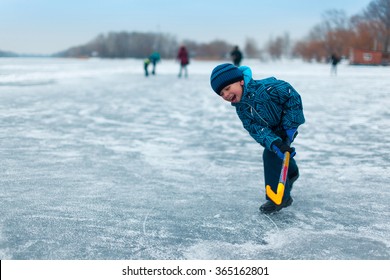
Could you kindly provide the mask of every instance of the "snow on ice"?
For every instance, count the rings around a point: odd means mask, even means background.
[[[295,145],[302,177],[294,185],[292,206],[268,217],[259,213],[258,208],[264,200],[262,149],[246,132],[231,106],[211,91],[209,84],[209,74],[217,62],[192,62],[189,66],[189,79],[178,79],[179,64],[167,59],[157,64],[157,76],[143,77],[142,60],[105,60],[25,59],[0,59],[0,259],[390,259],[389,171],[390,155],[390,68],[340,65],[337,76],[330,76],[330,65],[290,61],[276,62],[244,61],[252,70],[256,79],[272,76],[289,81],[302,95],[307,123],[301,126]]]

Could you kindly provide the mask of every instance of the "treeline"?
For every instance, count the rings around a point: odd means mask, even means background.
[[[323,61],[333,53],[347,58],[351,48],[381,51],[385,53],[389,53],[390,35],[390,0],[374,0],[359,14],[348,18],[345,12],[341,10],[330,10],[325,12],[320,23],[313,27],[305,38],[293,43],[288,33],[271,39],[260,49],[256,42],[256,38],[248,38],[242,48],[246,58],[277,59],[284,57],[297,57],[306,60],[312,60]],[[144,58],[154,51],[159,51],[163,58],[171,58],[175,57],[179,44],[174,36],[167,34],[154,33],[126,32],[116,33],[112,32],[106,35],[100,35],[95,39],[85,45],[71,48],[55,55],[65,57],[87,57],[94,56],[106,58],[123,58],[127,57]],[[234,44],[229,43],[222,40],[217,40],[207,43],[200,43],[189,40],[183,42],[191,52],[191,56],[200,59],[216,59],[227,58]]]
[[[85,45],[73,47],[60,53],[55,54],[55,56],[66,57],[86,57],[95,56],[105,58],[125,58],[129,57],[138,58],[144,58],[150,55],[153,50],[158,50],[163,57],[166,57],[177,45],[176,40],[171,35],[154,33],[126,32],[111,32],[106,35],[102,34],[98,36],[93,40]]]
[[[6,51],[1,51],[0,49],[0,57],[12,57],[19,56],[15,53]]]
[[[305,38],[293,43],[288,33],[271,39],[260,49],[257,44],[256,38],[248,38],[241,48],[246,58],[272,59],[279,59],[283,57],[297,57],[306,60],[324,61],[333,53],[348,59],[350,48],[381,51],[388,56],[390,41],[390,0],[372,0],[360,14],[349,17],[341,10],[329,10],[323,14],[321,22],[313,27]],[[185,44],[189,50],[192,57],[199,59],[217,59],[228,58],[234,44],[221,40],[217,40],[207,43],[200,43],[190,40],[179,43],[174,35],[158,33],[126,32],[111,32],[107,34],[101,34],[87,44],[70,48],[53,55],[59,57],[90,57],[113,58],[146,58],[154,51],[158,51],[163,58],[174,58],[176,54],[180,44]],[[12,53],[6,53],[2,56],[12,56]]]
[[[106,35],[102,34],[90,42],[84,45],[71,48],[65,51],[55,54],[55,56],[66,57],[88,57],[92,56],[106,58],[147,58],[153,51],[158,51],[163,58],[175,58],[180,45],[174,36],[169,34],[155,33],[127,32],[111,32]],[[228,52],[232,49],[233,45],[223,41],[218,40],[208,43],[199,43],[190,40],[186,40],[181,44],[185,44],[190,51],[192,56],[201,59],[219,59],[225,57]]]
[[[344,12],[339,10],[331,10],[324,13],[321,23],[313,27],[306,38],[296,43],[292,50],[292,55],[308,60],[314,59],[318,61],[322,60],[330,54],[334,53],[344,57],[348,57],[351,48],[380,51],[388,56],[390,49],[390,0],[374,0],[359,14],[348,18]]]

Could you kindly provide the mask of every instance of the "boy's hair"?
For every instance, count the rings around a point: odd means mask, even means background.
[[[223,88],[230,84],[243,80],[243,74],[241,70],[237,67],[232,64],[228,63],[227,63],[216,66],[213,70],[210,77],[210,83],[213,90],[219,95]]]

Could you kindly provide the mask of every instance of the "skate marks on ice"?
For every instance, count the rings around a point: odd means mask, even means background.
[[[291,236],[296,232],[290,213],[281,213],[270,215],[265,215],[258,212],[248,210],[248,214],[242,213],[241,217],[233,224],[229,218],[229,214],[221,214],[215,219],[219,219],[209,226],[209,230],[214,227],[214,238],[200,240],[185,250],[184,255],[186,259],[277,259],[289,253],[285,252]]]
[[[382,220],[374,213],[384,210],[376,207],[362,213],[350,213],[350,206],[343,206],[333,207],[319,194],[315,193],[310,202],[304,197],[295,199],[294,204],[288,208],[274,214],[266,215],[254,213],[250,216],[243,213],[238,224],[232,227],[232,231],[236,234],[234,238],[226,239],[227,234],[223,232],[223,237],[210,240],[205,238],[187,249],[184,253],[185,257],[191,259],[317,259],[390,259],[390,253],[388,249],[390,244],[387,234],[390,225],[379,222]],[[367,215],[372,218],[371,224],[367,224],[366,220]],[[219,219],[229,219],[220,213]],[[343,219],[347,214],[351,220]],[[226,224],[219,227],[226,228]]]
[[[176,80],[177,64],[165,60],[158,75],[150,79],[144,79],[139,60],[85,60],[28,60],[35,66],[33,72],[21,77],[29,84],[32,76],[36,86],[26,87],[18,77],[12,86],[0,85],[0,117],[1,135],[0,196],[2,205],[0,219],[0,258],[5,259],[371,259],[390,259],[388,171],[390,145],[388,119],[389,98],[386,89],[390,88],[387,68],[341,67],[338,78],[327,79],[328,65],[302,64],[292,65],[251,63],[259,78],[272,75],[291,81],[302,94],[307,122],[301,129],[296,145],[301,175],[293,189],[294,204],[274,215],[264,216],[257,211],[264,198],[261,156],[262,149],[247,134],[230,105],[217,98],[210,88],[208,75],[216,62],[194,62],[192,76],[186,80]],[[9,71],[3,66],[13,60],[7,60],[2,66],[1,80],[7,83],[15,79],[14,70]],[[51,71],[38,71],[46,65]],[[48,79],[55,81],[46,85]]]

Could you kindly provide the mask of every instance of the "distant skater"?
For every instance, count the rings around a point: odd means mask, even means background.
[[[331,64],[331,74],[336,75],[337,75],[337,66],[341,59],[340,58],[340,57],[333,53],[331,56],[330,60]]]
[[[180,64],[180,70],[178,76],[180,78],[182,77],[183,71],[186,79],[188,77],[188,73],[187,66],[189,63],[189,55],[186,47],[185,46],[181,46],[179,49],[177,56],[177,58]]]
[[[148,75],[149,77],[149,73],[148,68],[150,63],[150,59],[148,58],[147,57],[144,61],[144,70],[146,78]]]
[[[150,64],[152,64],[152,75],[155,75],[156,73],[156,65],[160,60],[161,58],[159,53],[157,52],[153,52],[148,58],[144,60],[144,66],[145,76],[149,76],[149,73],[148,69]]]
[[[301,98],[297,91],[287,82],[272,77],[259,80],[252,79],[252,72],[250,68],[245,66],[237,67],[228,63],[216,66],[211,74],[210,81],[212,89],[221,97],[235,107],[238,116],[242,122],[243,126],[254,140],[264,147],[263,157],[265,186],[269,185],[273,193],[266,190],[266,202],[259,207],[261,212],[267,214],[275,212],[291,205],[293,200],[290,194],[293,183],[299,178],[299,170],[296,162],[293,157],[296,155],[295,148],[289,146],[298,134],[297,130],[299,126],[305,122]],[[287,177],[284,190],[280,192],[278,185],[284,158],[288,154],[284,152],[289,152],[291,156],[288,169],[286,169]],[[269,194],[277,194],[277,200],[273,199]]]
[[[242,52],[240,51],[238,46],[235,46],[231,52],[230,55],[234,65],[238,67],[238,65],[239,67],[243,58]]]

